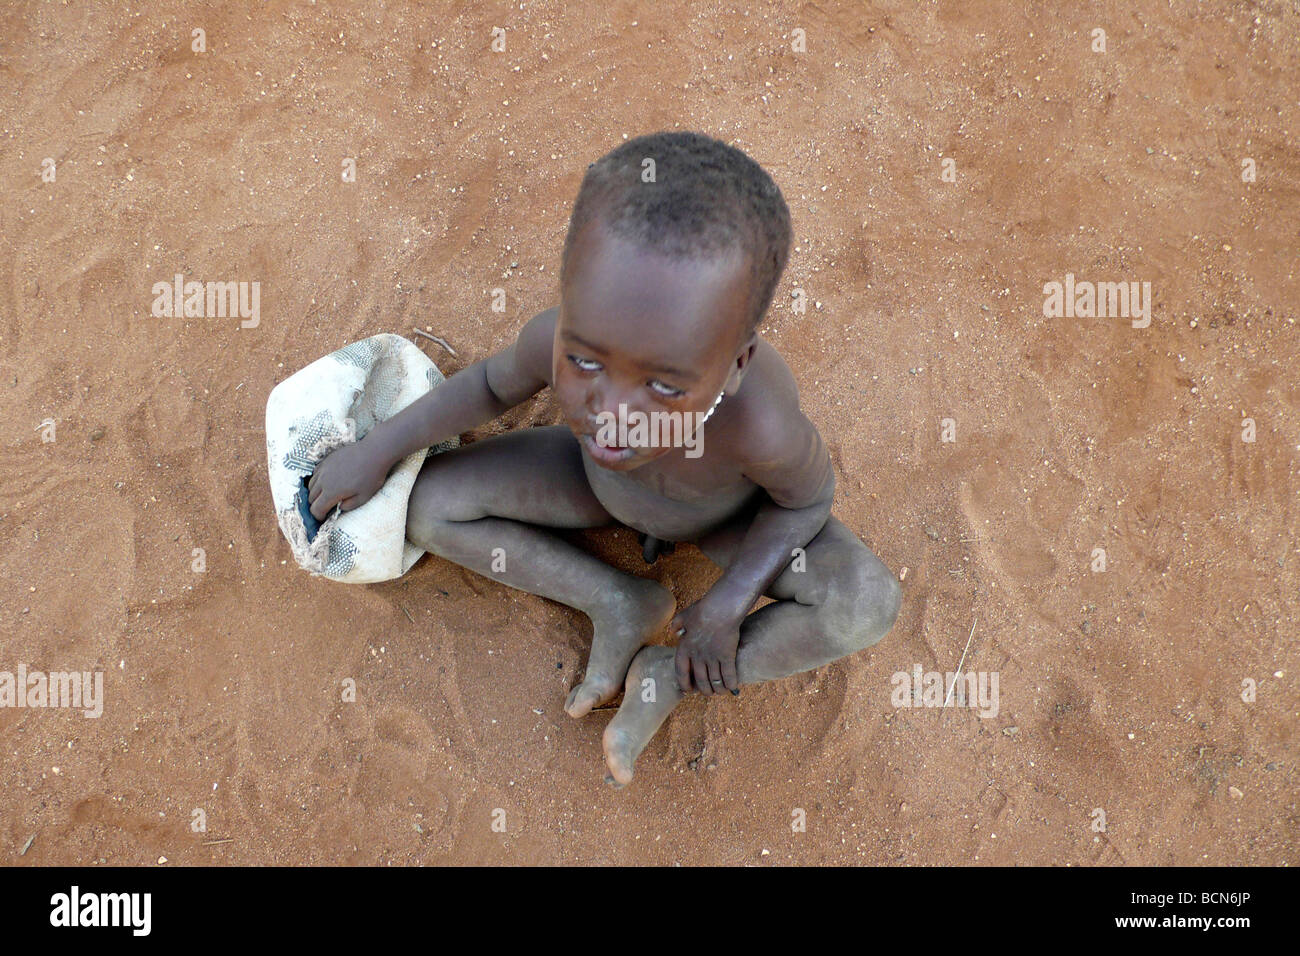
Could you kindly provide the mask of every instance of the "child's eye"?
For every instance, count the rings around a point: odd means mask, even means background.
[[[658,380],[653,380],[648,384],[658,393],[666,397],[675,398],[679,397],[685,394],[684,390],[672,387]]]
[[[568,357],[573,364],[583,371],[595,371],[601,368],[600,363],[593,360],[583,358],[569,353]]]

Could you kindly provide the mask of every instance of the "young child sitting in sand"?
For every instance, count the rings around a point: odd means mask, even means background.
[[[338,504],[346,511],[368,501],[403,457],[481,425],[550,386],[566,423],[500,434],[426,459],[409,502],[407,538],[428,551],[500,582],[575,607],[589,616],[595,629],[585,679],[567,696],[566,712],[578,718],[624,691],[623,702],[603,737],[609,782],[622,787],[632,779],[634,762],[685,692],[713,694],[814,669],[880,641],[896,620],[901,590],[893,574],[831,511],[835,476],[819,431],[800,413],[795,379],[779,354],[756,334],[788,259],[791,237],[788,209],[778,188],[762,168],[741,151],[699,133],[665,132],[632,139],[587,168],[561,256],[561,304],[528,320],[511,346],[464,369],[353,444],[326,456],[309,481],[311,512],[321,520]],[[724,571],[700,601],[678,612],[673,594],[655,582],[620,572],[545,529],[598,527],[618,522],[640,531],[647,562],[677,542],[693,542]],[[667,625],[681,639],[676,649],[646,644]],[[636,427],[648,420],[674,423],[675,429]],[[764,593],[775,602],[748,613]]]

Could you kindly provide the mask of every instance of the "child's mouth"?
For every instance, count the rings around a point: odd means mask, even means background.
[[[610,465],[625,462],[634,456],[636,452],[635,448],[619,446],[603,446],[598,443],[593,436],[585,433],[581,435],[581,440],[590,455],[597,463]]]

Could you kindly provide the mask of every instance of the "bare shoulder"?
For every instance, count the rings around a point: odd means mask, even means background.
[[[781,445],[783,439],[811,425],[800,411],[798,389],[794,375],[780,353],[769,343],[759,337],[755,352],[736,398],[732,419],[736,435],[741,441],[740,451],[748,458],[766,449],[775,449]]]
[[[736,407],[730,416],[728,442],[732,454],[744,475],[767,490],[773,499],[784,507],[799,508],[823,499],[833,492],[833,471],[827,449],[818,430],[800,410],[795,376],[775,348],[761,339],[737,397]]]
[[[537,314],[523,326],[514,342],[487,360],[486,373],[489,387],[499,399],[511,405],[517,404],[553,383],[552,355],[554,334],[559,310],[555,307]]]
[[[554,337],[560,308],[556,306],[539,313],[527,322],[521,331],[518,340],[518,346],[521,352],[520,359],[529,371],[538,376],[549,386],[553,385],[553,360]]]

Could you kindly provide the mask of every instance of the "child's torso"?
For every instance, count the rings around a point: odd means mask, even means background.
[[[667,541],[690,541],[723,523],[742,509],[761,489],[742,475],[736,467],[706,463],[706,456],[696,459],[684,459],[676,451],[629,472],[614,472],[597,465],[584,450],[583,461],[589,483],[598,500],[615,519],[628,526]]]

